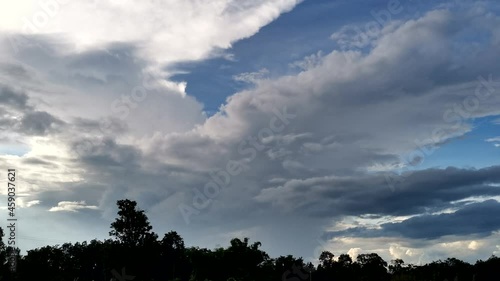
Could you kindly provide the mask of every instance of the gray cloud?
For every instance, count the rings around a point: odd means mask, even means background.
[[[18,92],[15,90],[7,86],[3,85],[0,84],[0,105],[7,107],[11,107],[19,110],[23,110],[29,108],[27,101],[28,101],[28,97],[26,94]]]
[[[312,178],[304,180],[290,180],[283,185],[265,189],[255,198],[260,201],[269,203],[294,212],[306,212],[314,216],[335,217],[335,216],[352,215],[357,216],[365,214],[386,215],[410,215],[441,210],[452,206],[451,202],[475,196],[500,196],[500,189],[492,184],[500,182],[500,166],[477,170],[452,168],[442,169],[432,169],[416,171],[405,177],[403,182],[399,183],[396,190],[391,190],[384,174],[339,178],[334,177]]]
[[[35,111],[25,114],[23,117],[20,124],[19,130],[25,134],[30,135],[45,135],[56,130],[60,126],[64,124],[61,120],[58,119],[46,112]]]
[[[9,129],[12,129],[24,135],[45,135],[51,132],[55,132],[60,126],[64,125],[63,121],[44,111],[37,111],[34,107],[29,104],[29,96],[25,93],[7,86],[0,84],[0,109],[2,114],[0,117],[0,125]]]
[[[48,168],[58,167],[57,166],[57,162],[53,162],[44,160],[39,158],[26,158],[22,160],[22,163],[28,165],[44,166]]]
[[[252,89],[234,94],[216,114],[208,118],[203,113],[203,107],[195,98],[167,89],[149,91],[147,99],[132,108],[121,101],[143,82],[139,74],[146,64],[130,54],[135,48],[131,45],[112,45],[106,50],[89,50],[76,54],[63,54],[57,46],[47,45],[48,53],[29,48],[22,51],[24,58],[14,70],[11,65],[2,75],[9,75],[11,88],[15,78],[27,74],[20,69],[30,69],[42,83],[35,85],[28,79],[16,82],[20,95],[5,94],[4,104],[11,104],[22,121],[19,132],[30,136],[45,135],[63,151],[55,158],[38,158],[43,151],[22,161],[31,200],[41,200],[40,204],[33,207],[47,210],[61,202],[85,202],[99,208],[101,222],[115,216],[115,201],[125,197],[139,201],[160,228],[177,228],[192,241],[213,239],[228,240],[220,233],[249,233],[250,228],[264,244],[287,246],[278,234],[283,232],[314,245],[314,233],[321,233],[330,223],[347,215],[360,216],[411,215],[436,212],[454,206],[453,202],[473,196],[494,196],[500,193],[491,183],[499,183],[500,168],[496,166],[479,170],[451,168],[418,171],[408,175],[391,191],[383,174],[371,171],[375,164],[385,167],[398,167],[401,155],[414,151],[419,143],[438,146],[471,130],[471,119],[500,114],[498,84],[491,85],[496,91],[472,110],[466,110],[463,117],[456,111],[444,116],[450,106],[457,105],[463,109],[463,102],[474,95],[480,82],[478,76],[498,82],[500,67],[491,59],[499,56],[499,42],[488,37],[480,42],[462,42],[476,27],[491,35],[500,25],[496,18],[439,10],[417,19],[395,23],[394,30],[386,30],[366,53],[334,51],[317,57],[299,74],[261,81]],[[186,225],[178,209],[180,203],[193,205],[193,198],[232,160],[245,164],[245,171],[230,178],[230,183],[194,218],[192,225]],[[270,124],[284,108],[295,117],[286,124],[273,122],[282,129],[269,133]],[[390,231],[411,236],[410,228],[420,225],[417,220]],[[49,181],[43,169],[51,166],[45,162],[56,162],[60,168]],[[95,214],[82,211],[79,217],[85,225],[92,225]],[[473,227],[460,230],[463,234],[487,233],[488,228]],[[479,49],[471,53],[455,49],[458,43]],[[77,214],[50,213],[49,218],[73,217]],[[101,131],[101,120],[110,120],[108,130]],[[34,108],[23,113],[18,110],[29,105],[31,101]],[[435,129],[442,130],[438,138],[432,138]],[[427,215],[430,221],[440,222],[435,216]],[[204,238],[197,237],[192,233],[204,233]],[[4,159],[4,163],[22,163]]]
[[[352,228],[345,230],[325,233],[325,237],[388,237],[393,236],[414,239],[436,239],[445,236],[453,235],[460,236],[465,236],[472,235],[477,238],[491,235],[495,231],[500,230],[500,218],[490,214],[497,214],[500,210],[500,202],[493,200],[488,200],[480,203],[473,203],[464,206],[454,213],[447,213],[432,215],[430,214],[413,217],[398,223],[386,223],[380,225],[381,229],[370,229],[362,227]]]

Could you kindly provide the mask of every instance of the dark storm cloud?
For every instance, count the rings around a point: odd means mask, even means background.
[[[500,216],[494,215],[500,213],[500,203],[495,200],[486,200],[488,201],[468,205],[454,213],[450,214],[426,215],[411,218],[401,223],[393,223],[383,224],[382,228],[389,233],[399,233],[405,237],[416,238],[436,238],[447,235],[464,235],[475,234],[487,236],[493,232],[500,229]]]
[[[431,169],[416,171],[411,174],[401,176],[404,181],[398,184],[395,190],[391,189],[384,174],[379,174],[361,177],[335,178],[328,177],[288,181],[279,189],[273,188],[265,189],[257,198],[262,202],[279,202],[285,207],[297,213],[308,213],[313,216],[324,217],[335,217],[345,215],[352,215],[357,216],[369,214],[374,215],[410,215],[442,210],[451,206],[451,202],[474,196],[500,196],[500,187],[491,184],[500,182],[500,165],[477,170],[471,169],[448,168],[444,169]]]
[[[424,212],[429,209],[442,208],[447,206],[449,202],[458,200],[473,196],[489,196],[500,195],[500,188],[487,184],[500,182],[500,166],[495,166],[478,170],[461,169],[457,168],[435,169],[424,170],[416,172],[406,177],[404,181],[397,186],[395,192],[388,188],[385,176],[380,176],[372,181],[380,186],[371,188],[370,178],[362,183],[363,188],[359,189],[360,192],[354,192],[347,195],[344,199],[351,203],[346,207],[346,211],[355,214],[366,213],[400,215],[406,215],[420,212]]]
[[[453,213],[447,213],[432,215],[421,215],[413,217],[398,223],[386,223],[380,225],[381,229],[368,229],[363,227],[351,228],[346,230],[333,232],[328,232],[323,236],[328,238],[345,236],[352,237],[388,237],[392,236],[416,239],[435,239],[449,235],[455,235],[459,236],[466,235],[471,235],[484,237],[490,235],[495,231],[500,230],[500,216],[494,215],[500,213],[500,203],[495,200],[489,200],[479,203],[474,203],[467,205]]]

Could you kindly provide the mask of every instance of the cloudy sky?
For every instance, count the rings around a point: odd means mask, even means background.
[[[146,210],[157,234],[176,229],[188,244],[211,248],[226,245],[232,237],[250,237],[252,241],[261,241],[264,249],[273,256],[292,254],[310,260],[318,257],[321,250],[352,254],[377,251],[386,260],[401,258],[407,262],[422,263],[451,256],[470,261],[500,254],[500,216],[500,186],[500,5],[497,1],[339,0],[106,0],[102,1],[26,0],[0,3],[0,165],[5,188],[0,189],[1,201],[6,202],[6,169],[17,168],[18,244],[23,251],[44,245],[107,238],[110,224],[116,216],[116,200],[130,198]],[[7,209],[3,205],[0,216],[6,226]]]

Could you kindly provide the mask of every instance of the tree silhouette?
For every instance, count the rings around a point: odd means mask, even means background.
[[[328,251],[323,251],[320,255],[319,259],[321,267],[325,269],[332,268],[334,263],[334,254]]]
[[[473,265],[455,258],[441,260],[418,266],[404,263],[401,259],[393,260],[389,266],[377,253],[359,254],[354,262],[348,254],[340,254],[336,260],[333,252],[325,251],[318,257],[319,263],[317,267],[310,263],[305,264],[302,258],[289,255],[272,258],[262,250],[260,241],[251,243],[249,238],[235,238],[230,241],[228,247],[219,247],[212,250],[198,247],[186,247],[183,239],[177,232],[171,231],[165,234],[160,241],[154,233],[144,212],[138,209],[135,201],[121,200],[116,203],[119,209],[118,218],[111,225],[111,234],[115,238],[101,241],[95,239],[89,242],[66,243],[29,250],[25,256],[19,255],[19,249],[7,247],[0,239],[0,281],[19,281],[38,280],[65,281],[108,281],[112,280],[157,281],[163,280],[178,281],[270,281],[278,280],[287,281],[329,281],[333,280],[348,281],[496,281],[500,275],[500,258],[493,256],[486,261],[480,260]],[[7,259],[11,254],[17,255],[19,263],[16,275],[9,271]],[[4,232],[0,227],[0,237]]]
[[[188,275],[186,267],[187,262],[186,255],[186,250],[184,242],[182,238],[176,231],[171,231],[166,233],[160,242],[161,251],[160,252],[160,260],[162,267],[166,270],[163,270],[165,276],[173,279],[176,274],[180,276],[184,276]]]
[[[2,228],[0,226],[0,273],[1,281],[10,280],[16,280],[17,274],[18,262],[21,260],[20,249],[16,247],[8,246],[3,242],[4,233]]]
[[[113,236],[121,243],[128,246],[142,246],[155,241],[159,237],[152,231],[152,227],[144,211],[136,208],[137,202],[126,199],[117,201],[117,204],[119,209],[118,213],[119,217],[111,225],[112,230],[108,233]]]
[[[375,281],[388,280],[389,278],[386,267],[387,267],[387,262],[384,261],[378,254],[374,253],[367,254],[361,254],[357,256],[357,263],[360,265],[362,274],[361,276],[361,280],[373,280]]]

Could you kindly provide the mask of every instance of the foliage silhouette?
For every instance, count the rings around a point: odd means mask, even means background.
[[[500,280],[500,258],[493,256],[486,260],[479,260],[473,265],[454,258],[449,258],[418,266],[404,263],[401,259],[392,260],[389,265],[376,253],[359,254],[354,261],[348,254],[340,254],[337,259],[333,253],[327,251],[320,253],[318,267],[305,263],[302,258],[289,255],[272,258],[262,250],[260,242],[252,242],[247,238],[233,238],[226,248],[220,247],[212,250],[204,248],[186,246],[181,236],[175,231],[167,232],[160,241],[152,228],[144,211],[137,208],[137,202],[126,199],[117,201],[118,217],[111,225],[112,230],[109,234],[114,238],[102,241],[96,240],[43,247],[30,250],[23,256],[19,255],[19,249],[6,246],[0,239],[0,280],[24,281],[31,280],[72,281],[98,281],[121,280],[148,281],[156,280],[201,281],[270,281],[274,280],[291,281],[313,280],[318,281],[336,280],[353,281],[491,281]],[[13,255],[18,261],[15,271],[11,269],[9,259]],[[0,227],[0,238],[5,235]]]

